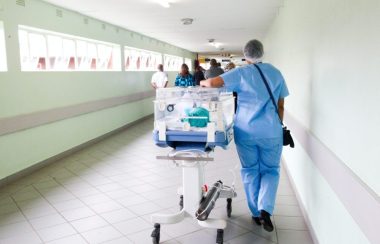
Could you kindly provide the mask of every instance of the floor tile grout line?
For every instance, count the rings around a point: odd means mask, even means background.
[[[95,213],[94,217],[95,216],[97,216],[103,220],[107,223],[114,229],[118,232],[123,236],[124,236],[129,240],[127,237],[116,228],[108,221],[99,214],[94,211]],[[74,222],[72,221],[67,220],[67,221],[72,227],[76,231],[77,231],[80,236],[88,243],[90,243],[82,234],[82,232],[79,232],[71,222]],[[72,193],[69,189],[66,189],[64,185],[63,186],[60,182],[56,182],[63,187],[75,196],[77,200],[78,200],[82,203],[87,207],[91,209],[92,210],[90,206],[89,206],[79,198]],[[99,229],[105,227],[103,226],[101,227],[96,228],[83,232],[83,233],[94,230]],[[67,219],[63,216],[62,215],[60,211],[59,211],[53,206],[57,211],[58,212],[59,212],[62,217],[66,220]],[[83,217],[85,218],[77,219],[78,220],[84,219],[90,217]],[[94,216],[89,216],[92,217]],[[118,238],[120,238],[119,236]]]
[[[111,226],[116,230],[123,236],[130,240],[128,237],[118,230],[115,226],[102,216],[96,212],[95,211],[95,215],[99,217],[109,224],[109,226]],[[59,185],[64,188],[75,196],[77,200],[78,200],[82,203],[87,207],[91,209],[92,209],[88,204],[84,202],[79,198],[74,195],[70,190],[71,189],[67,189],[61,182],[57,181],[58,185]],[[77,231],[80,236],[87,242],[87,240],[82,234],[82,233],[77,230],[71,223],[72,221],[67,220],[68,223],[73,227],[75,231]],[[53,208],[55,208],[60,215],[66,220],[67,219],[63,216],[62,216],[60,211],[54,207],[52,203],[51,203],[46,199],[44,200],[48,201],[51,204]],[[141,219],[145,221],[146,223],[146,220],[142,218],[135,213],[134,212],[132,213],[136,214],[136,217]],[[99,229],[105,227],[103,226],[101,227],[100,227],[89,230],[88,231]],[[131,210],[126,207],[123,206],[123,207],[132,212]],[[89,218],[87,217],[83,217],[85,218],[80,218],[82,219]],[[112,212],[113,210],[109,211],[108,212]],[[108,213],[107,212],[103,212],[106,213]],[[79,220],[81,219],[76,219]],[[123,222],[122,220],[121,222]]]
[[[61,212],[62,211],[60,211],[47,199],[40,193],[45,200],[51,205],[64,220],[66,220],[66,223],[70,225],[74,230],[77,234],[78,234],[88,243],[89,243],[81,234],[71,223],[71,222],[64,217]],[[45,228],[43,228],[40,230],[50,228],[56,226],[61,225],[59,224]],[[36,190],[39,192],[37,188]],[[59,239],[55,239],[53,240],[57,240]],[[57,182],[58,184],[60,183],[58,182]],[[44,240],[43,243],[45,243]],[[64,238],[59,238],[62,239]],[[51,241],[53,241],[52,239]]]
[[[41,243],[45,243],[42,237],[38,232],[36,229],[31,223],[29,219],[25,214],[21,208],[18,204],[16,200],[12,197],[12,198],[14,201],[14,202],[17,206],[24,217],[25,219],[33,230],[34,231],[34,235],[35,233],[41,241]]]

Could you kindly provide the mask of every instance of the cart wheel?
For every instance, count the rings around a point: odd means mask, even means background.
[[[154,230],[153,230],[151,235],[152,239],[152,243],[155,244],[159,244],[160,240],[160,224],[156,223],[154,226]]]
[[[180,210],[184,209],[183,208],[183,195],[180,195],[180,203],[179,201]]]
[[[224,230],[222,229],[217,229],[217,233],[216,242],[218,244],[223,244],[223,242]]]
[[[232,210],[232,199],[231,198],[227,198],[227,215],[230,219],[231,216]]]

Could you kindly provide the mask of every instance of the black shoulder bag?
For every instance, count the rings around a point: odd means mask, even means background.
[[[280,121],[282,126],[283,132],[283,145],[285,146],[290,145],[291,148],[294,148],[294,142],[289,130],[283,124],[278,111],[278,108],[271,90],[265,77],[262,71],[259,67],[258,65],[254,64],[255,66],[258,70],[263,80],[267,90],[271,98],[273,104],[275,108]]]

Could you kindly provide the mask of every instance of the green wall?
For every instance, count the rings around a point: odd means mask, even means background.
[[[150,79],[153,72],[98,72],[20,72],[19,50],[17,33],[19,24],[68,34],[169,54],[194,59],[196,54],[154,39],[106,23],[106,29],[102,29],[103,22],[37,0],[26,0],[25,7],[16,5],[16,1],[6,0],[0,0],[0,19],[4,24],[8,65],[8,72],[0,72],[0,119],[56,108],[109,98],[118,97],[145,91],[151,91]],[[10,175],[60,153],[152,113],[153,109],[152,102],[153,98],[135,102],[99,111],[9,134],[0,136],[0,180]],[[171,85],[177,72],[168,72]],[[63,9],[63,17],[56,17],[56,9]],[[84,18],[88,18],[88,24],[84,24]]]

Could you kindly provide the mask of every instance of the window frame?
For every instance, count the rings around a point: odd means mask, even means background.
[[[18,29],[20,49],[20,68],[21,72],[78,72],[82,71],[109,72],[118,72],[122,71],[121,62],[121,45],[119,44],[92,39],[82,37],[68,34],[41,29],[23,25],[19,25]],[[27,58],[31,59],[30,42],[30,35],[42,35],[45,41],[46,53],[45,57],[41,57],[38,59],[45,58],[45,67],[39,68],[40,60],[36,67],[29,67],[24,60]],[[50,49],[50,40],[53,38],[60,39],[61,50],[54,52]],[[112,51],[108,57],[100,57],[98,49],[101,46],[108,48]],[[74,45],[69,56],[64,51],[65,47],[65,43],[73,42]],[[21,35],[22,32],[26,32],[27,50],[22,50],[22,44]],[[86,51],[80,53],[78,49],[79,43],[84,44],[86,48]],[[88,51],[89,47],[96,48],[93,50],[93,54],[89,60]],[[24,52],[28,52],[26,57]],[[83,60],[88,63],[83,64]],[[51,53],[55,53],[54,57]],[[99,63],[102,63],[101,68]],[[60,53],[60,56],[56,55]]]
[[[6,45],[5,32],[4,23],[1,19],[0,22],[0,59],[0,72],[6,72],[8,71],[7,56],[7,50]]]

